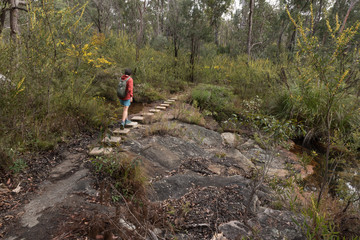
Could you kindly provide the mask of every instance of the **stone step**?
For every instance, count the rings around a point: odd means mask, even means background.
[[[156,109],[150,109],[149,112],[153,113],[157,113],[161,111],[162,110]]]
[[[157,106],[156,109],[162,110],[166,110],[166,107],[162,106]]]
[[[110,147],[111,148],[98,147],[93,148],[90,152],[89,155],[94,156],[108,155],[112,153],[113,151],[114,150]]]
[[[131,121],[139,122],[143,122],[144,121],[144,117],[139,116],[135,116],[131,118]]]
[[[172,102],[172,103],[176,101],[177,100],[172,99],[168,99],[167,102]]]
[[[172,96],[171,100],[176,100],[174,101],[178,100],[178,97],[177,96],[173,97]]]
[[[130,131],[130,129],[126,129],[120,130],[122,129],[118,128],[116,129],[115,129],[112,133],[117,136],[122,135],[127,135]]]
[[[160,106],[166,107],[170,107],[170,105],[168,104],[162,103],[164,104],[160,104]]]
[[[120,144],[121,142],[121,137],[112,136],[108,137],[109,136],[105,137],[102,141],[102,143],[105,143],[113,145]]]
[[[151,112],[146,112],[148,113],[142,113],[141,115],[146,117],[150,116],[150,117],[155,115],[155,114]]]
[[[125,127],[126,128],[132,128],[137,126],[139,124],[136,122],[131,122],[130,124],[126,124]]]
[[[164,101],[164,104],[169,104],[170,105],[174,103],[174,101]]]

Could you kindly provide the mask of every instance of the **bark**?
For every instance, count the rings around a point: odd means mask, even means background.
[[[197,47],[196,48],[197,42],[195,36],[193,35],[191,39],[191,48],[190,61],[191,71],[190,76],[191,82],[194,82],[195,80],[194,76],[195,66],[196,49]]]
[[[290,40],[288,44],[288,49],[290,52],[294,52],[293,51],[295,48],[296,38],[297,28],[295,27],[292,33]]]
[[[97,22],[98,32],[101,33],[102,33],[102,29],[101,16],[100,6],[97,5],[97,14],[98,14],[97,18]]]
[[[344,19],[341,27],[339,33],[342,33],[343,29],[344,30],[346,23],[351,11],[355,5],[360,1],[358,0],[353,0],[350,5],[348,10]]]
[[[18,18],[18,11],[19,11],[17,7],[18,3],[18,0],[10,0],[10,8],[11,6],[10,15],[10,21],[11,37],[14,43],[16,43],[17,42],[17,38],[19,33]]]
[[[249,27],[248,31],[247,48],[248,56],[248,60],[250,63],[251,55],[251,50],[252,34],[253,20],[254,2],[256,0],[250,0],[249,5],[249,12],[248,27]]]
[[[140,24],[139,24],[137,36],[136,43],[136,61],[138,61],[140,56],[140,49],[143,41],[143,37],[144,21],[144,14],[146,10],[146,1],[144,1],[143,6],[139,6],[138,8]]]
[[[6,16],[6,11],[3,9],[1,9],[0,12],[0,36],[3,30]]]
[[[320,0],[319,4],[319,8],[317,14],[316,18],[315,16],[314,29],[311,30],[313,31],[312,34],[314,35],[318,28],[318,25],[320,21],[322,13],[323,5],[323,0]]]
[[[161,2],[161,6],[160,4],[161,10],[160,8],[161,14],[160,21],[160,25],[159,30],[160,28],[160,33],[163,33],[164,31],[164,2],[163,0],[159,1]]]
[[[214,34],[215,42],[216,46],[219,46],[219,29],[218,24],[215,24],[214,29]]]
[[[178,42],[178,38],[176,34],[175,33],[173,37],[174,51],[174,57],[177,58],[178,56],[179,45]]]
[[[281,52],[281,48],[282,38],[285,31],[287,28],[288,24],[287,22],[280,32],[278,39],[278,52],[279,56]]]
[[[156,21],[156,27],[155,36],[157,37],[159,35],[160,31],[160,17],[159,6],[157,6]]]
[[[178,30],[179,22],[179,9],[177,3],[177,1],[169,1],[169,6],[168,8],[170,12],[170,8],[172,9],[171,12],[173,12],[173,14],[175,14],[170,17],[174,20],[173,23],[170,28],[170,31],[173,38],[174,57],[176,58],[178,57],[179,43],[180,40],[179,35],[179,28]],[[162,10],[163,8],[163,1],[162,3]]]

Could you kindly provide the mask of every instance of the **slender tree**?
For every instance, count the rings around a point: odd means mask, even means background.
[[[137,7],[139,19],[139,24],[137,24],[137,28],[136,47],[136,61],[138,61],[140,56],[140,49],[143,43],[144,37],[144,24],[145,24],[144,20],[147,8],[147,1],[145,0],[144,1],[139,3]]]
[[[178,53],[180,46],[181,26],[182,28],[183,23],[181,21],[179,1],[175,0],[169,0],[168,8],[167,21],[167,28],[168,32],[172,39],[174,53],[174,57],[176,58],[178,57]]]
[[[251,56],[252,41],[252,37],[253,19],[253,14],[254,10],[255,0],[249,0],[249,10],[248,27],[248,33],[247,46],[248,62],[250,62]]]
[[[202,0],[205,6],[205,12],[209,20],[210,25],[213,29],[214,33],[214,40],[216,45],[219,45],[219,29],[222,15],[227,12],[230,6],[231,2],[231,0]]]
[[[186,38],[189,44],[190,50],[190,80],[195,83],[195,66],[199,48],[202,40],[206,39],[209,33],[209,27],[207,23],[206,17],[204,13],[203,5],[198,1],[186,0],[182,2],[182,16],[185,21],[184,27],[184,32],[186,32]]]
[[[16,0],[10,0],[10,22],[11,34],[11,38],[15,44],[17,41],[18,36],[19,32],[18,17],[18,1]]]
[[[347,21],[350,14],[350,13],[354,7],[359,1],[360,0],[352,0],[348,9],[345,17],[344,18],[342,25],[339,32],[340,32],[341,34],[344,29]]]
[[[9,1],[7,0],[4,0],[0,1],[0,36],[4,28],[6,16],[6,8],[9,3]]]

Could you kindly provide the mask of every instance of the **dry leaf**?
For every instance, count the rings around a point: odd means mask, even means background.
[[[11,192],[18,193],[21,191],[21,187],[20,186],[21,182],[20,182],[15,189],[11,190],[13,191]]]

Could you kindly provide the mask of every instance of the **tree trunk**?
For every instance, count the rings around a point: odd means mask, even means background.
[[[323,4],[323,0],[320,0],[319,4],[319,8],[317,14],[317,16],[315,18],[314,25],[314,29],[312,29],[312,34],[315,35],[315,31],[316,32],[318,28],[318,24],[320,21],[322,13]]]
[[[287,28],[288,24],[287,22],[280,32],[278,39],[278,44],[277,42],[278,48],[278,56],[280,56],[281,52],[282,38],[285,31]]]
[[[144,14],[146,10],[146,1],[144,1],[143,6],[140,6],[138,7],[139,15],[140,24],[139,25],[137,37],[136,42],[136,61],[138,61],[140,56],[140,49],[142,44],[143,38],[144,19]]]
[[[6,15],[6,11],[3,9],[1,9],[0,12],[0,36],[2,32],[4,27],[5,19]]]
[[[177,58],[178,56],[178,39],[176,34],[175,33],[173,37],[174,51],[174,57]]]
[[[101,33],[102,33],[102,29],[101,16],[102,18],[101,13],[100,7],[97,3],[96,5],[97,9],[97,15],[98,13],[97,20],[97,24],[98,32]]]
[[[156,8],[157,12],[156,13],[156,27],[155,36],[157,37],[160,33],[160,0],[158,0],[156,6],[157,4]]]
[[[339,33],[343,33],[342,32],[344,29],[348,18],[351,11],[356,4],[356,3],[360,1],[358,0],[353,0],[350,5],[348,10],[344,19],[340,30]]]
[[[11,34],[11,38],[15,44],[16,42],[17,44],[17,38],[19,33],[18,18],[18,8],[17,10],[18,4],[18,0],[10,0],[10,8],[11,6],[10,15],[10,22]]]
[[[159,28],[161,35],[164,31],[164,1],[162,0],[160,0],[160,14],[161,12],[160,20],[159,24],[160,24]]]
[[[249,12],[248,27],[249,27],[248,31],[247,48],[248,58],[248,62],[250,62],[251,56],[251,51],[252,43],[251,45],[252,39],[252,34],[253,20],[254,2],[256,0],[250,0],[249,5]]]
[[[290,40],[288,44],[288,50],[291,52],[293,52],[294,48],[295,50],[296,38],[297,29],[296,26],[292,33]]]
[[[194,71],[195,73],[195,62],[197,47],[197,41],[195,36],[193,35],[191,38],[191,48],[190,61],[190,65],[191,69],[190,78],[191,82],[195,82]]]
[[[217,23],[215,23],[214,28],[214,34],[215,42],[216,46],[219,46],[219,28]]]

